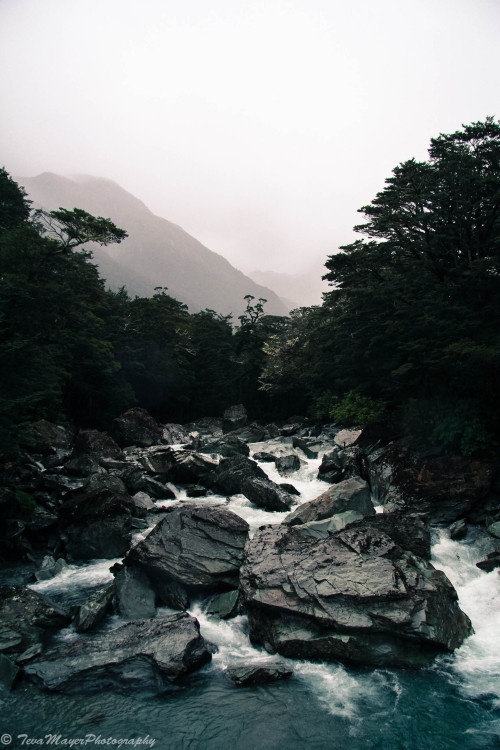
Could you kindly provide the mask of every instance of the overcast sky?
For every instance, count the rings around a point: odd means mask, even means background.
[[[361,220],[357,209],[371,200],[395,165],[413,156],[425,159],[430,138],[491,114],[500,117],[499,84],[500,0],[93,0],[0,0],[0,128],[1,162],[12,175],[32,176],[46,170],[62,174],[85,173],[111,178],[145,202],[156,213],[175,222],[245,272],[259,269],[292,272],[306,270],[353,238],[352,226]]]

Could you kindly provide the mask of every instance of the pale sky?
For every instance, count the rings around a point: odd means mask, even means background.
[[[340,245],[353,240],[352,226],[362,220],[356,209],[371,201],[397,163],[412,157],[425,159],[430,138],[490,115],[500,117],[499,56],[500,0],[175,0],[0,0],[0,163],[13,175],[32,176],[47,170],[61,174],[87,173],[116,180],[156,213],[176,223],[245,272],[256,269],[295,272],[323,262]]]

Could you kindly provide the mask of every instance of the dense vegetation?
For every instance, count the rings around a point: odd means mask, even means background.
[[[106,428],[115,415],[135,404],[145,407],[161,420],[186,420],[205,415],[219,415],[230,403],[243,402],[252,416],[269,420],[293,411],[350,424],[390,418],[406,428],[417,441],[467,453],[483,450],[498,438],[500,419],[500,124],[491,118],[432,140],[427,163],[410,160],[399,165],[370,205],[359,209],[367,221],[354,229],[366,236],[328,258],[326,278],[333,284],[322,306],[296,310],[287,318],[264,315],[263,301],[247,297],[247,309],[238,324],[210,309],[190,316],[185,306],[159,287],[152,298],[130,298],[124,289],[115,294],[106,287],[83,244],[90,240],[104,244],[121,241],[127,234],[107,219],[93,217],[79,209],[32,213],[25,194],[3,169],[0,173],[0,420],[2,450],[15,446],[15,436],[22,424],[40,418]]]

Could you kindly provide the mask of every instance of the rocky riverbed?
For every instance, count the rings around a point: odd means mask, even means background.
[[[157,425],[147,413],[135,409],[118,420],[114,438],[91,430],[75,436],[46,422],[33,426],[25,438],[25,457],[5,473],[10,490],[36,499],[37,507],[23,518],[6,518],[3,543],[11,560],[4,564],[0,611],[1,678],[15,701],[24,689],[90,696],[106,689],[118,694],[168,695],[177,685],[187,689],[195,671],[224,659],[224,674],[238,686],[278,683],[284,690],[292,671],[296,680],[328,663],[375,669],[429,667],[439,654],[450,654],[474,637],[467,609],[457,598],[456,588],[431,557],[431,537],[438,525],[447,538],[471,535],[482,524],[484,558],[477,561],[494,575],[500,546],[495,531],[500,517],[493,466],[486,462],[414,458],[400,441],[381,444],[367,431],[340,431],[331,425],[316,427],[298,418],[281,425],[247,424],[242,408],[230,410],[222,420],[208,419],[192,425]],[[227,643],[222,631],[241,642],[239,657],[226,664]]]

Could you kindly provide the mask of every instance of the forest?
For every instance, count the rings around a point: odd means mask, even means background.
[[[269,421],[300,413],[318,421],[350,426],[384,421],[409,436],[416,446],[469,455],[497,450],[500,427],[500,123],[491,117],[431,139],[428,161],[409,160],[398,165],[370,204],[359,209],[364,221],[354,228],[362,238],[326,258],[326,276],[331,286],[321,306],[296,309],[287,317],[266,315],[264,299],[246,298],[246,312],[236,321],[213,310],[192,314],[163,287],[150,298],[131,298],[125,288],[113,293],[100,276],[85,243],[119,243],[127,234],[110,220],[80,210],[33,211],[25,193],[3,168],[0,173],[0,451],[6,456],[16,451],[16,438],[23,426],[38,419],[106,430],[114,417],[132,406],[142,406],[161,421],[183,422],[203,416],[219,416],[230,404],[243,403],[251,418]]]

